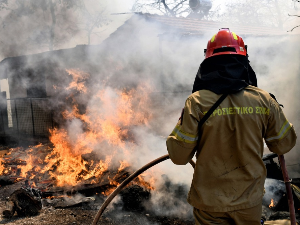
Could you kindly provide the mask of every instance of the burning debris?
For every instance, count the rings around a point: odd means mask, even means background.
[[[11,218],[15,213],[16,211],[18,216],[32,216],[37,215],[42,208],[41,198],[40,193],[38,190],[30,188],[26,188],[26,189],[22,188],[15,191],[11,194],[6,203],[6,207],[7,209],[3,211],[3,216],[7,218]]]
[[[51,198],[44,198],[42,202],[44,207],[64,208],[83,206],[85,204],[93,203],[95,200],[95,198],[93,197],[86,197],[80,194],[76,194],[72,196],[64,196],[66,195],[60,196],[54,196]]]
[[[71,186],[61,187],[55,186],[55,179],[51,183],[48,175],[38,176],[38,173],[35,174],[35,178],[39,177],[39,179],[27,180],[25,178],[19,177],[18,181],[12,185],[20,184],[29,187],[18,189],[12,193],[8,201],[8,208],[3,211],[3,217],[8,218],[12,218],[16,210],[18,216],[31,216],[36,215],[43,209],[37,207],[43,205],[44,211],[50,207],[56,209],[78,208],[78,207],[91,210],[95,210],[101,203],[102,199],[108,194],[123,180],[128,176],[129,172],[124,171],[131,171],[130,166],[122,163],[122,167],[113,171],[108,170],[103,173],[101,178],[97,184],[85,183],[80,182],[77,186]],[[135,221],[143,221],[147,224],[157,223],[168,224],[193,224],[193,222],[188,220],[182,220],[178,218],[167,217],[158,215],[150,208],[146,206],[147,201],[151,198],[151,191],[154,187],[150,186],[150,184],[144,181],[142,175],[139,178],[134,180],[134,182],[121,192],[119,201],[113,204],[113,209],[108,210],[107,215],[115,219],[115,221],[123,221],[125,219],[128,223],[123,224],[131,224]],[[51,144],[40,145],[31,147],[26,150],[21,148],[13,148],[7,156],[4,156],[4,162],[7,161],[5,157],[9,157],[10,163],[5,165],[6,176],[11,176],[16,177],[16,172],[20,176],[23,172],[17,169],[12,171],[10,168],[15,161],[18,165],[22,157],[22,153],[27,152],[31,154],[38,154],[38,152],[45,152],[41,149],[51,149]],[[32,200],[39,196],[39,202],[36,206]],[[83,156],[86,161],[90,158],[88,154]],[[170,181],[168,180],[167,185],[170,186]],[[33,184],[36,188],[30,188]],[[117,213],[118,217],[114,217]],[[97,212],[93,211],[94,215]],[[23,162],[21,165],[25,166]]]
[[[71,193],[78,193],[93,194],[97,192],[106,195],[122,181],[128,177],[128,172],[133,170],[121,163],[119,168],[113,168],[104,170],[99,177],[95,176],[94,169],[89,167],[93,163],[94,157],[90,158],[87,154],[83,155],[81,159],[82,163],[89,166],[86,166],[84,171],[78,172],[78,178],[77,183],[73,186],[69,185],[61,186],[54,177],[51,177],[51,173],[45,172],[44,168],[46,159],[45,158],[49,155],[44,152],[52,152],[51,144],[47,144],[43,145],[37,145],[26,150],[19,148],[12,149],[9,155],[3,157],[3,162],[4,167],[3,174],[5,174],[2,180],[7,180],[6,185],[25,180],[26,185],[40,190],[43,197],[50,197],[56,194]],[[29,164],[35,155],[39,155],[35,162],[35,166],[27,165],[25,160],[21,159],[24,157],[29,158]],[[140,177],[134,182],[149,188],[151,187],[149,183],[143,181],[142,177]],[[91,172],[94,175],[88,179],[82,179],[80,175]],[[22,170],[24,167],[25,169],[31,168],[26,174]],[[54,175],[55,168],[50,170]]]
[[[133,185],[123,190],[120,194],[122,202],[122,209],[128,211],[138,212],[142,212],[146,210],[145,209],[144,203],[148,200],[150,199],[150,192],[147,190],[138,185]]]
[[[274,224],[270,221],[278,221],[283,219],[290,220],[289,208],[287,194],[281,171],[277,163],[275,163],[274,158],[278,155],[274,154],[268,154],[263,157],[265,165],[267,169],[267,178],[265,182],[265,193],[263,199],[263,206],[262,219],[267,222],[264,224]],[[291,180],[291,184],[293,195],[294,205],[296,213],[296,218],[299,224],[299,216],[297,212],[299,212],[300,204],[300,199],[298,193],[299,187],[298,187],[300,183],[298,178],[296,178]]]
[[[26,150],[22,148],[15,148],[11,149],[9,154],[4,156],[3,161],[5,177],[8,181],[15,180],[14,182],[6,183],[6,185],[13,184],[20,184],[24,187],[18,189],[11,194],[6,203],[6,208],[3,212],[3,218],[12,218],[16,211],[18,216],[32,216],[37,215],[42,208],[42,204],[44,208],[52,207],[56,209],[74,208],[83,206],[96,204],[97,198],[97,204],[115,189],[118,184],[128,177],[129,173],[128,171],[132,171],[129,165],[123,163],[119,168],[111,169],[103,172],[96,182],[91,179],[85,180],[81,180],[77,185],[73,186],[68,185],[64,186],[57,186],[55,180],[50,178],[50,173],[45,173],[41,174],[36,169],[30,172],[27,177],[22,177],[22,168],[27,166],[23,157],[32,158],[31,154],[36,155],[40,154],[41,160],[35,164],[42,169],[44,159],[41,155],[47,156],[49,154],[41,154],[52,150],[52,144],[41,144],[36,146],[31,147]],[[120,209],[125,210],[140,212],[144,211],[143,202],[150,198],[150,188],[152,186],[140,177],[135,179],[132,186],[130,186],[121,193],[122,204]],[[81,157],[88,163],[94,155],[85,154]],[[29,181],[27,178],[31,178]],[[116,205],[115,207],[120,207]]]
[[[121,160],[121,156],[128,155],[137,148],[131,129],[137,126],[145,126],[151,115],[147,112],[147,95],[143,93],[143,88],[138,88],[123,92],[106,89],[100,90],[96,95],[90,96],[84,83],[89,76],[82,72],[74,70],[67,70],[73,79],[67,89],[68,92],[67,101],[70,101],[71,105],[66,104],[61,113],[67,126],[52,129],[50,138],[51,144],[33,146],[28,149],[15,148],[5,155],[1,162],[0,174],[8,176],[12,179],[26,179],[30,181],[32,186],[44,191],[51,191],[51,188],[58,187],[71,187],[90,184],[107,183],[113,186],[118,185],[118,179],[123,176],[114,172],[110,173],[109,171],[117,171],[121,174],[130,164],[126,160],[128,156]],[[88,98],[91,97],[93,102],[98,107],[90,106],[82,107],[77,102],[78,98]],[[64,89],[63,87],[55,86],[56,90]]]
[[[270,202],[269,208],[274,208],[275,207],[275,203],[273,199],[271,199],[271,204]]]
[[[118,91],[106,88],[101,90],[95,95],[91,96],[85,85],[88,74],[75,70],[67,70],[73,80],[66,89],[68,93],[67,98],[68,104],[61,111],[64,121],[61,126],[50,130],[50,143],[40,144],[26,148],[21,147],[11,148],[2,158],[0,164],[0,172],[2,176],[2,186],[25,181],[27,189],[19,189],[12,193],[7,204],[8,208],[3,213],[4,217],[11,218],[17,210],[18,216],[30,216],[38,214],[41,207],[41,200],[36,202],[35,196],[28,192],[28,190],[37,190],[41,192],[40,196],[45,207],[50,206],[57,208],[75,207],[84,204],[94,203],[96,195],[103,198],[111,193],[133,170],[126,158],[138,147],[132,133],[132,128],[145,125],[151,116],[147,111],[148,100],[143,88],[137,87],[137,89]],[[141,203],[143,198],[150,198],[149,190],[153,189],[152,185],[144,179],[144,175],[140,175],[134,182],[135,186],[127,194],[123,194],[124,209],[130,210],[136,207],[143,209]],[[97,107],[82,106],[77,103],[78,98],[88,98],[91,97],[93,102]],[[133,204],[130,193],[135,190],[141,195]],[[55,86],[56,90],[61,91],[65,87]]]

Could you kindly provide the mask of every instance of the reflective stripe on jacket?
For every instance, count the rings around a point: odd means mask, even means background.
[[[296,142],[296,135],[292,124],[288,122],[278,103],[266,92],[258,88],[252,86],[248,86],[243,90],[235,94],[231,94],[225,99],[204,124],[201,129],[199,147],[196,153],[196,165],[188,200],[191,205],[202,210],[214,212],[222,212],[248,208],[255,206],[262,200],[264,183],[266,175],[266,170],[262,160],[264,145],[263,138],[271,152],[279,154],[284,154],[291,150]],[[172,161],[176,164],[182,165],[188,163],[195,153],[194,149],[197,143],[198,135],[198,122],[221,96],[207,90],[201,90],[190,95],[186,101],[183,115],[170,135],[167,140],[167,147]]]

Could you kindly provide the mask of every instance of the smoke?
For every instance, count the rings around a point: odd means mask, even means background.
[[[99,43],[106,37],[108,38],[99,46],[82,46],[64,53],[43,54],[36,57],[28,57],[25,67],[35,71],[39,69],[42,63],[49,65],[42,70],[47,76],[46,86],[52,100],[50,107],[56,108],[58,115],[63,111],[71,112],[73,102],[77,102],[79,115],[86,113],[89,119],[78,117],[69,120],[64,124],[71,142],[75,148],[79,144],[78,140],[90,129],[96,134],[101,134],[112,137],[112,143],[101,139],[94,143],[89,143],[84,146],[92,149],[101,156],[113,155],[112,166],[116,166],[121,159],[129,162],[133,169],[137,169],[154,159],[167,153],[165,142],[178,120],[186,98],[191,94],[192,85],[199,66],[204,59],[203,50],[211,37],[219,29],[196,36],[191,35],[186,37],[175,35],[181,32],[146,19],[142,16],[135,15],[120,28],[115,30],[128,16],[109,16],[112,21],[108,32],[116,31],[108,37],[102,33],[99,38],[95,34],[90,41],[94,44]],[[250,37],[243,37],[248,47],[251,64],[257,75],[259,87],[274,94],[280,103],[285,106],[284,111],[288,119],[294,125],[296,132],[300,133],[299,111],[300,107],[298,98],[299,94],[300,52],[298,36],[286,34],[281,36]],[[148,205],[155,208],[157,215],[191,217],[191,207],[184,200],[192,180],[193,170],[190,165],[180,166],[173,165],[170,160],[160,164],[145,174],[145,178],[154,177],[156,188]],[[49,25],[45,32],[39,27],[45,27],[38,22],[40,18],[44,18],[45,12],[40,9],[32,15],[37,24],[28,25],[32,18],[25,15],[21,16],[8,12],[2,19],[7,24],[17,21],[15,28],[6,33],[4,49],[0,51],[4,57],[8,56],[46,51],[50,40],[44,41]],[[79,25],[74,29],[72,20],[76,20],[76,14],[70,7],[62,21],[64,33],[57,36],[56,48],[64,48],[87,42]],[[89,74],[89,78],[77,82],[82,82],[86,85],[87,91],[67,89],[65,85],[71,82],[71,78],[65,70],[76,68]],[[130,5],[122,1],[110,1],[106,6],[106,12],[121,12],[128,11]],[[125,133],[119,132],[111,133],[104,129],[105,122],[112,118],[115,123],[124,127]],[[298,163],[299,156],[299,143],[293,150],[287,154],[286,159],[288,165]],[[117,120],[119,113],[130,114],[129,120],[121,121]],[[292,167],[288,168],[294,177],[299,177],[299,167]],[[129,95],[132,101],[119,102],[124,93]],[[17,33],[24,32],[23,40]],[[99,116],[101,120],[100,125],[96,120]],[[126,111],[119,111],[119,106]],[[21,24],[28,24],[22,28]],[[31,43],[27,40],[36,40]],[[41,61],[44,56],[47,60]],[[115,146],[119,141],[121,145]],[[69,97],[73,92],[77,93]]]
[[[132,5],[132,0],[126,1],[114,0],[110,1],[106,0],[98,1],[94,0],[90,1],[74,0],[69,1],[63,0],[54,0],[50,1],[46,0],[36,1],[31,0],[27,1],[9,0],[0,2],[0,32],[3,34],[0,38],[0,59],[7,57],[31,54],[47,51],[50,49],[51,41],[51,29],[54,29],[53,49],[71,48],[77,45],[88,44],[88,33],[91,32],[90,41],[91,44],[99,44],[128,19],[130,15],[111,16],[112,13],[118,13],[129,12]],[[50,2],[52,1],[54,13],[52,15]]]
[[[257,75],[258,83],[258,87],[267,91],[275,95],[279,103],[283,104],[284,106],[283,110],[289,122],[293,124],[297,134],[300,132],[300,125],[299,116],[300,105],[296,96],[299,96],[299,81],[300,67],[299,63],[300,55],[300,46],[298,42],[298,35],[287,35],[285,36],[278,36],[255,38],[253,37],[244,39],[249,47],[249,57],[252,66]],[[291,165],[296,164],[293,166],[287,166],[291,176],[295,177],[299,177],[299,169],[297,159],[299,156],[299,140],[296,145],[286,156],[287,165]]]
[[[265,193],[263,197],[263,203],[265,206],[269,206],[271,202],[271,198],[272,199],[274,200],[274,204],[279,202],[281,198],[285,195],[286,191],[285,185],[283,181],[281,181],[274,179],[269,179],[267,178],[265,182]]]
[[[46,198],[42,200],[43,207],[47,207],[51,206],[57,208],[65,208],[75,206],[80,206],[86,204],[86,205],[95,201],[95,198],[93,197],[87,197],[78,193],[77,194],[70,196],[59,196],[55,198],[51,199]]]
[[[192,207],[188,204],[186,202],[188,190],[188,186],[183,183],[178,182],[175,185],[173,180],[172,182],[167,175],[162,175],[161,180],[162,183],[159,185],[157,189],[152,192],[152,196],[149,202],[145,203],[146,207],[153,211],[157,215],[161,216],[176,217],[181,218],[188,219],[192,218],[193,214]]]
[[[146,22],[141,18],[136,18],[125,24],[130,28],[128,33],[123,29],[122,36],[114,35],[106,43],[106,52],[113,65],[118,68],[114,71],[110,67],[101,69],[101,73],[105,74],[109,77],[106,84],[114,88],[121,89],[127,86],[135,87],[142,83],[146,83],[150,86],[149,93],[143,93],[150,96],[154,107],[150,108],[153,118],[147,126],[137,127],[133,129],[135,139],[138,146],[127,159],[131,164],[137,168],[166,153],[165,140],[174,127],[178,119],[185,100],[191,92],[193,82],[200,63],[204,60],[203,49],[213,33],[208,33],[199,38],[183,38],[175,39],[166,35],[160,43],[157,37],[150,34],[154,32],[160,34],[164,33],[159,24],[148,24],[146,28],[140,24]],[[248,46],[251,64],[257,75],[259,87],[274,94],[280,103],[285,105],[284,111],[289,121],[293,123],[297,132],[299,133],[299,102],[296,97],[300,95],[298,90],[299,76],[299,46],[296,35],[270,36],[264,37],[244,37],[245,42]],[[170,161],[162,163],[155,168],[156,186],[158,191],[153,193],[152,204],[157,206],[158,212],[170,215],[178,213],[176,209],[184,208],[187,213],[189,206],[185,203],[180,201],[179,208],[163,204],[173,201],[179,197],[164,191],[165,183],[160,180],[160,176],[165,175],[169,177],[173,185],[180,184],[185,186],[187,191],[191,181],[193,171],[190,165],[182,166],[174,166]],[[299,143],[293,150],[286,155],[287,165],[297,163],[296,159],[299,157]],[[299,176],[299,171],[295,171],[292,167],[288,167],[292,176]],[[125,36],[126,40],[121,37]]]

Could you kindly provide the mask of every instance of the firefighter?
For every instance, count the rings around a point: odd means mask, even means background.
[[[248,59],[247,48],[244,44],[243,39],[228,29],[222,28],[208,42],[204,60],[201,64],[195,79],[192,93],[187,99],[181,116],[175,128],[167,139],[167,147],[172,163],[179,165],[185,165],[196,155],[196,164],[188,197],[188,201],[194,208],[194,216],[197,224],[219,224],[256,225],[260,224],[262,208],[262,200],[266,175],[266,169],[262,160],[264,145],[263,138],[270,151],[280,155],[289,152],[294,146],[297,139],[293,126],[286,118],[278,102],[267,92],[257,87],[256,76],[249,63]],[[214,104],[223,94],[229,94],[213,112],[203,125],[198,133],[198,123]]]

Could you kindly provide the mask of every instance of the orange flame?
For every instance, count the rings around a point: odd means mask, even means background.
[[[124,161],[120,161],[120,167],[118,168],[118,172],[119,172],[130,166],[130,165],[127,161],[123,160]]]
[[[66,70],[71,77],[72,75],[73,80],[69,85],[69,87],[67,87],[67,90],[71,90],[73,89],[78,91],[82,93],[86,93],[87,91],[86,87],[85,86],[85,80],[89,78],[89,74],[76,69],[69,69],[67,70]],[[55,89],[57,88],[55,87],[54,87]]]
[[[55,186],[74,186],[83,181],[88,180],[93,183],[102,176],[104,172],[109,170],[113,163],[116,167],[115,156],[119,154],[121,150],[123,154],[128,154],[132,151],[130,148],[135,145],[134,140],[131,136],[130,131],[133,126],[145,126],[151,118],[149,107],[149,100],[147,96],[148,88],[141,86],[134,89],[121,91],[108,88],[101,89],[94,95],[90,99],[93,104],[88,105],[84,110],[84,114],[78,109],[80,108],[72,94],[67,98],[72,98],[73,106],[62,112],[63,117],[68,121],[69,127],[65,128],[55,128],[50,131],[50,140],[53,145],[52,149],[47,149],[42,153],[43,157],[36,153],[38,149],[44,147],[41,145],[33,146],[27,152],[26,165],[20,165],[16,168],[21,169],[20,176],[29,179],[37,179],[38,174],[48,174],[49,178],[43,183],[47,184],[51,180],[55,181]],[[89,96],[88,90],[85,85],[85,81],[89,78],[88,74],[74,69],[66,70],[73,79],[67,90]],[[153,189],[154,180],[145,181],[145,175],[140,175],[136,181],[148,189]],[[118,173],[131,165],[125,160],[120,160],[118,167]],[[93,153],[100,156],[101,160],[87,160],[82,156]],[[110,181],[111,185],[120,185],[112,178]],[[4,166],[0,160],[0,171],[4,171]],[[107,190],[105,194],[109,194],[112,190]]]
[[[271,204],[270,202],[269,208],[271,208],[275,207],[276,202],[272,199],[271,200]]]
[[[4,172],[6,168],[5,168],[4,164],[3,159],[0,158],[0,175],[3,175]]]

